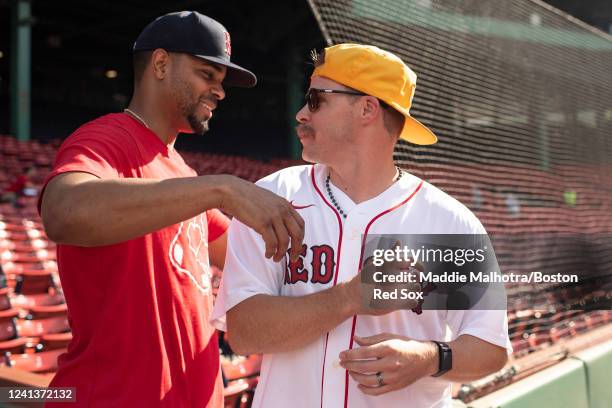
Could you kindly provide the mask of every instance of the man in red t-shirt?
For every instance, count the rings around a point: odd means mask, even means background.
[[[204,133],[218,101],[225,97],[223,85],[254,86],[257,80],[252,73],[230,62],[231,47],[229,34],[221,24],[196,12],[181,12],[164,15],[147,26],[134,44],[135,92],[126,112],[106,115],[80,127],[63,144],[58,152],[54,168],[45,181],[39,204],[47,235],[58,244],[58,266],[68,308],[73,337],[67,352],[60,357],[58,370],[51,387],[76,387],[76,406],[102,407],[221,407],[223,403],[217,337],[209,322],[212,301],[210,263],[222,266],[224,262],[228,219],[217,208],[229,213],[262,235],[267,256],[279,261],[291,246],[290,255],[295,260],[301,250],[304,222],[287,201],[236,177],[224,175],[198,177],[173,148],[178,133]]]

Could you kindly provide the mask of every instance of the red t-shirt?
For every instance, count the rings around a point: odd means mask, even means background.
[[[221,407],[223,402],[217,335],[208,321],[212,306],[208,244],[224,233],[228,226],[228,219],[216,209],[191,219],[119,244],[89,248],[58,244],[57,259],[73,336],[67,352],[59,357],[59,369],[50,386],[57,387],[76,387],[76,403],[64,404],[73,407]],[[44,184],[60,173],[78,171],[90,173],[102,179],[133,178],[164,179],[197,175],[175,150],[169,148],[153,133],[127,114],[110,114],[83,125],[67,138],[58,152],[54,168]]]

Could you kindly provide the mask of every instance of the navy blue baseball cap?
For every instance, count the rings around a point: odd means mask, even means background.
[[[167,14],[159,17],[145,27],[138,37],[133,47],[133,52],[154,50],[160,48],[170,52],[186,53],[213,63],[227,67],[227,73],[223,83],[230,86],[247,87],[253,87],[257,82],[256,76],[250,71],[230,61],[231,53],[231,40],[228,32],[223,25],[213,19],[195,11],[181,11]]]

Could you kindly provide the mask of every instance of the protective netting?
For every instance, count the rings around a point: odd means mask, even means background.
[[[421,147],[400,143],[395,151],[398,164],[449,193],[472,209],[490,233],[503,271],[518,273],[540,271],[547,275],[579,274],[579,284],[508,284],[510,331],[516,353],[524,353],[612,320],[609,310],[612,303],[612,139],[612,37],[589,26],[543,3],[533,0],[308,0],[329,44],[352,42],[376,45],[401,57],[419,76],[411,114],[435,131],[439,138],[437,145]]]

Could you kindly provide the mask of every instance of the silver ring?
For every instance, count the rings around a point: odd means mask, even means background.
[[[376,375],[377,382],[379,387],[381,387],[385,385],[381,372],[377,372]]]

